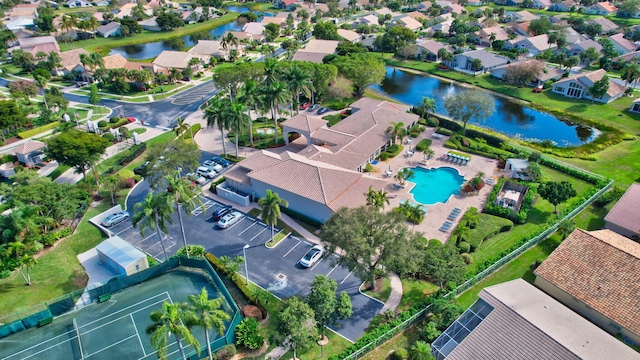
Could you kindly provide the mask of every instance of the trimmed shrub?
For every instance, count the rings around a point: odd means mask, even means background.
[[[389,157],[389,153],[386,152],[382,152],[378,157],[378,159],[382,161],[386,161]]]
[[[133,178],[135,175],[133,171],[128,169],[123,169],[119,171],[118,174],[119,177],[124,179]]]
[[[473,263],[473,258],[471,254],[467,253],[464,253],[461,255],[466,264],[468,265]]]
[[[468,242],[464,241],[460,241],[460,242],[458,245],[458,249],[459,249],[461,253],[468,253],[470,250],[470,245]]]
[[[441,135],[451,136],[453,133],[454,132],[450,130],[445,128],[439,127],[438,129],[437,127],[436,133],[443,134]]]
[[[364,172],[373,172],[375,171],[375,167],[372,164],[368,163],[365,167]]]
[[[235,345],[231,344],[223,346],[220,350],[217,351],[215,355],[218,360],[224,360],[231,359],[237,352]]]
[[[456,145],[454,141],[450,140],[447,140],[444,145],[447,149],[448,148],[456,150],[459,148],[458,145]]]
[[[250,350],[253,350],[261,348],[264,342],[264,337],[260,333],[258,329],[259,323],[255,318],[250,317],[242,320],[240,324],[236,328],[235,332],[237,344],[246,348]]]
[[[431,246],[440,247],[444,246],[440,240],[436,239],[430,239],[428,242],[428,246]]]
[[[391,360],[406,360],[408,357],[408,351],[404,348],[401,348],[394,350],[390,357]]]
[[[428,121],[424,119],[420,118],[418,121],[418,125],[419,124],[423,125],[428,126]]]
[[[439,127],[448,129],[449,130],[453,132],[461,132],[463,128],[464,127],[457,122],[442,118],[439,117]]]
[[[402,152],[404,148],[402,145],[395,144],[390,146],[389,146],[386,151],[389,155],[389,157],[393,157],[392,158],[396,156]]]
[[[116,117],[112,117],[109,119],[109,123],[115,124],[116,123],[121,120],[119,119],[121,118]]]
[[[419,152],[420,152],[424,151],[428,149],[432,143],[432,140],[430,139],[423,139],[416,145],[415,150]]]
[[[226,177],[222,177],[210,183],[210,186],[209,191],[210,191],[215,194],[217,194],[216,186],[226,181]]]
[[[115,136],[109,132],[102,134],[102,137],[112,142],[115,141]]]
[[[596,207],[602,208],[610,203],[615,200],[617,200],[624,194],[623,190],[617,187],[613,187],[610,191],[606,192],[593,202],[593,205]]]
[[[103,128],[108,126],[108,122],[104,120],[102,120],[97,123],[99,124],[97,124],[99,128]]]
[[[432,127],[438,127],[440,123],[439,119],[435,117],[430,117],[432,116],[428,117],[426,121],[426,125]]]

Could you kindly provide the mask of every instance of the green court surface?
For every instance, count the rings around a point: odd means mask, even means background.
[[[120,360],[139,359],[157,359],[157,355],[150,342],[150,337],[145,330],[151,323],[149,315],[152,311],[160,309],[165,301],[174,303],[187,301],[188,295],[198,294],[205,286],[211,299],[220,296],[220,291],[203,273],[177,270],[137,285],[131,286],[113,294],[110,300],[103,303],[96,303],[56,318],[52,323],[42,327],[25,330],[0,340],[0,360],[35,359],[55,360],[60,359],[87,359],[91,360],[114,359]],[[174,337],[168,339],[168,359],[176,359],[181,357]],[[204,348],[205,344],[204,331],[199,327],[191,329]],[[225,301],[223,308],[233,317],[235,308]],[[210,332],[212,342],[219,337],[216,331]],[[195,353],[194,347],[187,347],[186,354]]]

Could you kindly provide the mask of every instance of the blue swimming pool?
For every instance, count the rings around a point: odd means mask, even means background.
[[[464,178],[460,175],[456,169],[449,167],[445,167],[426,169],[419,167],[412,168],[414,174],[409,180],[416,184],[409,193],[412,193],[416,202],[427,205],[439,203],[446,203],[450,196],[458,193],[461,186],[464,182]]]

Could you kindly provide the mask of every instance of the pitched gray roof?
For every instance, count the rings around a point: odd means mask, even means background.
[[[639,209],[640,197],[640,184],[634,182],[627,190],[605,217],[605,221],[607,221],[640,234],[640,213]]]

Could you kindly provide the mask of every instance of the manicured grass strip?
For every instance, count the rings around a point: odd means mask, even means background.
[[[136,133],[138,134],[141,134],[147,131],[147,129],[145,128],[136,128],[130,131]]]
[[[502,228],[510,228],[514,225],[511,220],[488,214],[480,213],[482,214],[478,214],[479,219],[478,224],[474,229],[471,229],[471,235],[468,241],[472,249],[476,249],[481,246],[483,240],[490,236],[497,234]]]
[[[382,302],[386,302],[390,296],[391,290],[390,281],[389,277],[383,277],[382,280],[380,289],[376,292],[370,291],[370,283],[364,283],[361,288],[364,294],[365,294]]]
[[[46,176],[48,177],[53,180],[54,180],[60,176],[63,173],[69,169],[70,169],[70,166],[61,164],[63,165],[60,165],[52,172],[48,175]]]
[[[25,139],[30,138],[43,133],[50,130],[57,128],[60,124],[58,121],[54,121],[54,122],[41,126],[21,132],[17,134],[19,138]]]

